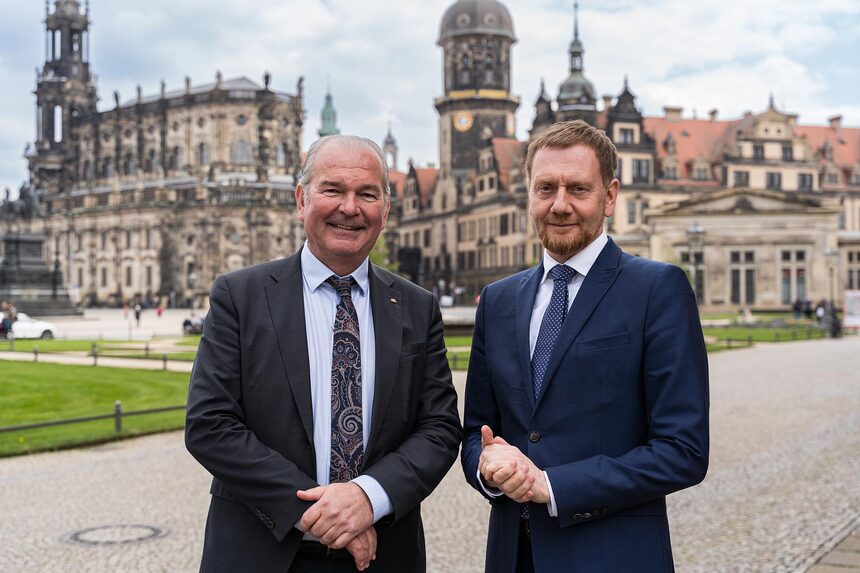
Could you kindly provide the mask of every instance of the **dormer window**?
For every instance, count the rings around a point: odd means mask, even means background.
[[[634,142],[634,130],[629,128],[621,128],[619,134],[620,143],[625,144],[632,145]]]

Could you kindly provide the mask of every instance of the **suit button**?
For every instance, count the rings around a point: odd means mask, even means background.
[[[583,515],[580,513],[576,513],[575,515],[574,513],[573,520],[576,521],[580,521],[583,519]]]
[[[540,433],[536,431],[533,431],[529,433],[528,438],[530,442],[534,443],[538,442],[541,438],[541,437]]]

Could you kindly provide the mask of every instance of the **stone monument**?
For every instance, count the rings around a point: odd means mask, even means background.
[[[0,262],[0,300],[8,301],[15,306],[17,310],[34,316],[82,315],[82,311],[72,304],[68,292],[63,283],[62,274],[56,261],[52,271],[43,259],[44,236],[35,234],[10,232],[3,237],[3,256]]]

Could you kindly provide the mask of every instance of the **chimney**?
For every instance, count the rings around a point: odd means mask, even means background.
[[[663,108],[666,120],[671,121],[681,121],[682,119],[683,107],[679,106],[664,106]]]
[[[718,112],[717,108],[714,108],[709,111],[709,115],[710,121],[714,122],[717,121],[718,113]]]
[[[602,96],[603,105],[603,109],[605,110],[609,110],[611,108],[613,96],[608,94]]]
[[[830,128],[838,132],[841,130],[842,114],[838,114],[830,117],[828,119],[830,126]]]

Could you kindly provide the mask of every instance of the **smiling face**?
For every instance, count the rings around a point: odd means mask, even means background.
[[[384,200],[382,167],[380,160],[370,149],[361,145],[332,141],[325,144],[317,150],[313,171],[313,176],[306,189],[301,184],[296,187],[296,197],[299,219],[303,222],[309,248],[316,257],[338,275],[343,276],[352,273],[370,253],[387,220],[389,209],[388,202]]]
[[[604,183],[596,154],[591,147],[580,144],[565,148],[543,147],[535,153],[531,171],[529,195],[529,211],[541,242],[555,261],[564,262],[592,242],[602,231],[604,218],[613,214],[619,186],[618,179],[612,179],[608,186]]]

